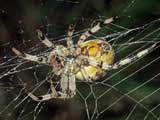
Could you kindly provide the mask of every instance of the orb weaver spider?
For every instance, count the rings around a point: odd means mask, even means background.
[[[68,35],[66,42],[67,42],[67,46],[61,45],[54,45],[39,29],[37,31],[39,40],[46,46],[54,49],[46,55],[36,56],[38,55],[33,55],[22,52],[21,52],[14,47],[13,46],[12,50],[18,57],[31,61],[43,64],[49,64],[53,66],[53,70],[54,74],[61,77],[60,80],[60,86],[61,90],[57,92],[53,84],[53,80],[49,80],[50,83],[51,93],[40,96],[37,97],[34,93],[30,92],[28,92],[28,96],[32,98],[33,100],[38,101],[42,101],[49,100],[55,98],[65,98],[63,99],[75,97],[76,91],[76,79],[91,81],[97,80],[97,79],[106,74],[106,71],[117,69],[138,59],[144,56],[149,53],[155,48],[156,44],[154,44],[151,46],[143,50],[132,56],[126,58],[114,63],[114,50],[113,50],[111,45],[105,40],[101,39],[95,39],[84,41],[99,30],[105,25],[109,24],[119,18],[116,16],[104,20],[104,21],[98,23],[80,36],[78,41],[77,44],[73,44],[72,36],[74,32],[74,27],[73,25],[69,26]]]

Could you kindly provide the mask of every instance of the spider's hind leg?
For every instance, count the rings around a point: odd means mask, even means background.
[[[53,98],[59,98],[58,94],[53,84],[53,82],[50,78],[49,82],[50,84],[51,93],[40,96],[36,96],[31,92],[27,93],[29,94],[27,95],[35,101],[44,101],[49,100]]]
[[[154,44],[147,48],[141,51],[136,54],[121,60],[117,62],[112,65],[111,65],[104,63],[98,62],[93,58],[89,57],[87,58],[88,62],[89,65],[94,66],[98,66],[103,69],[105,70],[109,70],[118,69],[137,60],[145,56],[151,52],[155,49],[159,48],[160,46],[160,45],[156,43],[157,44]]]
[[[123,66],[133,62],[139,59],[140,58],[141,58],[153,51],[155,49],[159,47],[159,46],[156,45],[158,44],[153,44],[153,45],[145,49],[130,57],[128,57],[119,61],[120,62],[117,62],[111,66],[108,66],[106,68],[108,67],[108,70],[117,69]]]

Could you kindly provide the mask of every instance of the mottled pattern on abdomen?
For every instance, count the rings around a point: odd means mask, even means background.
[[[100,40],[96,39],[94,40],[90,40],[85,42],[80,45],[81,49],[81,53],[82,55],[86,55],[86,56],[94,58],[95,61],[99,63],[112,64],[114,60],[114,52],[110,44],[107,42],[103,40]],[[87,65],[83,66],[81,70],[76,74],[76,77],[81,80],[95,80],[104,75],[106,71],[104,71],[100,66],[96,66]],[[102,44],[108,46],[108,49],[106,50],[105,51],[102,47],[101,48]]]

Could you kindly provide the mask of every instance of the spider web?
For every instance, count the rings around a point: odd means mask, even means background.
[[[105,1],[107,8],[102,8],[102,2],[71,1],[67,0],[58,0],[53,2],[41,0],[29,4],[24,2],[17,1],[16,4],[20,3],[19,7],[26,5],[26,12],[24,16],[17,15],[12,20],[12,13],[9,12],[10,8],[5,5],[1,7],[1,18],[7,19],[8,21],[0,21],[2,33],[1,41],[0,74],[0,119],[4,120],[26,120],[30,119],[37,120],[51,119],[56,120],[81,119],[94,120],[145,120],[159,120],[160,107],[159,80],[160,76],[159,64],[160,60],[159,47],[152,52],[144,57],[137,60],[117,70],[108,71],[106,76],[92,83],[77,80],[77,94],[73,99],[67,100],[63,100],[55,99],[43,102],[35,102],[27,96],[25,89],[40,95],[50,92],[48,81],[50,79],[55,79],[51,67],[26,61],[15,56],[10,49],[11,45],[13,45],[21,50],[31,54],[45,54],[51,50],[50,48],[46,48],[35,36],[34,31],[37,26],[42,28],[51,41],[53,41],[58,44],[64,44],[66,39],[66,33],[69,24],[74,22],[77,23],[76,31],[73,36],[75,40],[90,27],[90,23],[95,21],[102,20],[110,16],[117,15],[121,17],[120,20],[106,26],[101,30],[92,36],[92,38],[105,38],[111,43],[115,51],[115,61],[118,61],[126,57],[133,55],[142,50],[155,43],[159,43],[160,35],[160,23],[158,6],[156,10],[156,4],[160,3],[157,1],[149,2],[134,0],[121,0],[120,2],[112,1]],[[74,6],[74,11],[68,10],[71,20],[67,15],[63,13],[66,9]],[[75,11],[82,11],[83,8],[87,13],[83,15]],[[44,11],[41,16],[36,14],[40,14],[39,11],[34,13],[37,9]],[[55,80],[55,85],[59,87],[59,82]],[[154,6],[155,10],[151,9],[153,4]],[[33,18],[34,14],[38,18]],[[105,10],[107,12],[100,13]],[[32,8],[31,11],[27,9]],[[50,8],[55,7],[53,10]],[[31,4],[33,7],[29,7]],[[17,9],[13,7],[15,9],[14,13]],[[53,23],[52,20],[56,20]],[[29,21],[32,24],[28,24]],[[16,25],[11,25],[13,23]]]

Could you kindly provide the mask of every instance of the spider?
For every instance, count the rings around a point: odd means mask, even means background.
[[[53,84],[53,80],[49,80],[51,91],[52,92],[41,96],[37,96],[32,92],[28,92],[28,96],[34,100],[37,101],[42,101],[49,100],[55,98],[59,98],[66,99],[73,98],[76,94],[76,79],[82,80],[93,81],[94,81],[103,76],[106,74],[106,71],[117,69],[138,59],[146,55],[152,51],[155,48],[156,44],[154,44],[151,46],[143,50],[132,56],[123,59],[117,62],[114,62],[114,51],[110,43],[103,39],[97,39],[85,40],[88,38],[99,30],[104,26],[111,23],[120,17],[116,16],[115,17],[111,17],[100,22],[98,22],[91,28],[80,36],[78,42],[75,44],[73,43],[72,36],[74,32],[74,26],[72,25],[69,26],[68,35],[66,39],[66,46],[62,45],[56,45],[51,42],[45,35],[42,31],[38,29],[37,31],[39,40],[46,46],[53,49],[52,50],[52,51],[47,54],[49,55],[33,55],[25,53],[20,51],[14,47],[12,47],[12,50],[17,56],[26,60],[48,65],[49,64],[54,67],[53,68],[53,73],[58,76],[60,76],[60,89],[58,92],[55,88]]]

